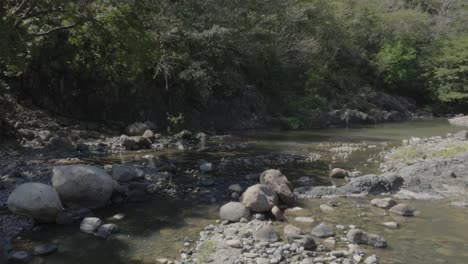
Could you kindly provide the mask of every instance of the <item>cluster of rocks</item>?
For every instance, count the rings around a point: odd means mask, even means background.
[[[69,165],[54,167],[51,181],[52,185],[34,182],[30,182],[19,185],[10,195],[6,203],[11,212],[17,215],[9,218],[23,217],[34,220],[39,223],[73,224],[81,221],[80,228],[84,232],[92,234],[104,239],[120,230],[115,224],[105,224],[98,218],[93,217],[92,209],[102,208],[111,203],[119,203],[119,197],[125,196],[130,200],[137,200],[146,195],[146,185],[138,182],[145,177],[145,173],[134,167],[118,165],[113,166],[110,175],[103,169],[88,165]],[[16,259],[25,258],[25,253],[11,252],[10,257]],[[45,255],[56,251],[57,245],[48,253],[34,253],[38,255]],[[23,229],[29,229],[34,224],[30,220]],[[8,238],[23,230],[17,230],[18,232],[12,232]],[[2,217],[2,222],[7,218]]]
[[[440,137],[422,138],[412,138],[403,142],[403,146],[394,148],[385,154],[385,162],[380,165],[381,171],[399,174],[403,179],[405,183],[398,194],[398,198],[435,199],[439,199],[448,197],[458,199],[466,199],[466,195],[468,186],[468,131],[464,130],[454,134],[449,134],[444,138]],[[454,204],[461,205],[465,203],[462,202]]]
[[[240,202],[230,202],[220,207],[220,219],[216,225],[208,225],[200,234],[200,238],[195,248],[186,248],[181,250],[181,261],[173,262],[166,259],[160,260],[160,263],[261,263],[295,263],[299,264],[318,263],[362,263],[369,264],[378,263],[375,255],[368,256],[357,244],[361,244],[377,248],[387,248],[387,241],[379,235],[368,233],[353,226],[346,231],[345,227],[340,225],[335,228],[325,223],[320,223],[312,229],[311,233],[307,234],[294,225],[288,224],[282,210],[293,205],[295,201],[294,188],[285,176],[278,170],[267,170],[260,175],[259,184],[247,188],[240,198]],[[349,244],[347,249],[330,250],[325,244],[336,246],[336,238]],[[316,221],[311,217],[296,217],[295,221],[307,223],[312,223]],[[372,201],[377,206],[382,207],[385,201],[394,205],[396,214],[398,205],[384,199],[380,201]],[[240,186],[233,185],[228,189],[234,193],[241,192]],[[339,237],[338,232],[346,232],[346,237]],[[338,206],[337,202],[326,206],[332,208]],[[322,211],[328,211],[327,207],[321,208]],[[277,231],[282,228],[283,234]],[[271,219],[280,221],[273,223]]]
[[[337,197],[348,197],[359,196],[376,195],[395,192],[399,191],[403,185],[404,181],[402,177],[393,173],[385,173],[387,174],[377,175],[372,174],[359,177],[353,179],[347,184],[340,187],[330,186],[309,186],[296,188],[295,191],[296,195],[300,198],[306,198]]]

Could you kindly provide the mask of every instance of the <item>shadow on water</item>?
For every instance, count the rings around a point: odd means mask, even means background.
[[[37,264],[42,263],[60,264],[64,263],[73,264],[84,264],[113,263],[121,264],[128,263],[136,264],[155,263],[156,258],[174,258],[178,256],[178,250],[183,247],[184,240],[188,238],[192,240],[196,240],[201,229],[205,226],[215,222],[218,206],[198,206],[194,207],[187,203],[156,196],[144,203],[129,203],[118,208],[112,207],[97,212],[97,216],[107,223],[117,223],[121,229],[121,233],[111,236],[107,241],[79,231],[79,223],[69,226],[43,225],[41,230],[30,232],[24,235],[24,239],[15,241],[18,248],[31,252],[36,245],[47,242],[59,244],[59,252],[45,257],[36,257],[31,263]],[[120,221],[111,220],[111,216],[117,213],[124,213],[127,217]]]

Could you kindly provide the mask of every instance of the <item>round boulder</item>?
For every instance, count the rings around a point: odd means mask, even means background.
[[[147,124],[143,123],[137,123],[139,122],[131,124],[125,129],[125,133],[130,136],[142,136],[146,131],[147,130],[151,129],[150,128]]]
[[[287,204],[291,204],[295,201],[294,190],[293,185],[289,182],[286,176],[281,173],[281,171],[271,169],[264,172],[260,175],[260,183],[265,185],[269,187],[276,192],[279,198],[283,203]]]
[[[344,178],[348,176],[348,172],[346,170],[339,168],[335,168],[331,170],[330,176],[334,178]]]
[[[8,207],[13,213],[30,217],[42,222],[55,222],[57,215],[61,212],[63,207],[58,194],[51,186],[40,183],[24,183],[15,189],[8,198],[7,205]]]
[[[250,214],[250,213],[249,209],[245,207],[245,205],[239,202],[229,202],[221,207],[220,210],[220,218],[224,220],[233,221],[231,222],[236,222],[240,221],[241,218],[247,218]]]
[[[257,212],[269,212],[274,206],[278,204],[278,197],[274,191],[270,187],[260,184],[252,186],[247,189],[242,196],[242,201],[244,205],[252,211]]]
[[[106,173],[103,169],[87,165],[70,165],[68,166],[58,166],[53,168],[53,173],[52,182],[53,186],[58,193],[63,203],[70,207],[77,208],[99,208],[105,206],[110,199],[114,188],[114,181],[111,176]]]

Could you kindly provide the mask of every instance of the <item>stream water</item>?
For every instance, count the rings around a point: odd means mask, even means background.
[[[122,232],[106,240],[100,239],[80,232],[78,226],[43,226],[40,230],[26,234],[15,242],[19,248],[30,250],[36,245],[47,242],[59,243],[59,252],[43,258],[37,256],[31,263],[71,264],[142,263],[155,263],[157,258],[178,259],[178,249],[183,248],[183,242],[186,237],[196,241],[201,230],[206,226],[216,221],[220,204],[194,205],[187,201],[175,201],[165,197],[154,196],[148,202],[137,204],[128,204],[95,212],[98,216],[112,223],[110,217],[117,213],[124,213],[128,218],[118,222]],[[402,139],[412,137],[442,136],[449,132],[455,132],[461,129],[449,125],[445,119],[428,121],[386,124],[349,129],[334,129],[286,132],[282,131],[243,133],[230,140],[234,142],[246,142],[246,147],[240,150],[204,152],[186,151],[162,151],[152,154],[166,156],[179,161],[181,166],[202,158],[209,160],[222,157],[239,157],[273,153],[321,153],[320,161],[298,165],[277,166],[296,184],[300,184],[297,180],[307,176],[309,180],[306,184],[320,185],[342,184],[338,182],[332,182],[328,176],[328,164],[332,163],[346,168],[359,170],[361,174],[378,172],[378,154],[381,150],[400,143]],[[421,211],[418,216],[411,218],[400,218],[387,214],[382,210],[370,207],[368,198],[358,199],[339,199],[340,207],[334,212],[326,213],[320,212],[319,205],[327,201],[314,199],[300,201],[299,205],[305,209],[295,214],[311,216],[317,219],[316,223],[306,225],[298,223],[305,231],[311,230],[320,220],[332,224],[353,224],[365,230],[382,235],[389,241],[389,249],[375,251],[382,263],[410,263],[414,264],[441,263],[468,263],[468,210],[448,206],[448,201],[406,201]],[[397,221],[402,226],[398,229],[388,229],[380,223],[386,221]],[[119,157],[111,157],[125,159],[138,158],[147,153],[127,153]],[[338,238],[346,234],[337,234]]]

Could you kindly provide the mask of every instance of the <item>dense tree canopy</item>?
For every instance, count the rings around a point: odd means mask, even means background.
[[[329,107],[341,102],[364,87],[370,87],[416,98],[422,103],[456,103],[465,107],[468,96],[468,6],[466,0],[274,0],[251,1],[231,0],[162,0],[158,1],[90,0],[69,1],[53,0],[3,0],[0,9],[0,53],[1,81],[5,83],[37,67],[31,67],[37,65],[51,76],[72,72],[76,77],[125,84],[143,80],[156,80],[163,89],[194,89],[207,96],[214,93],[228,95],[249,86],[254,86],[269,96],[283,101],[283,109],[278,110],[292,115],[318,107]]]

